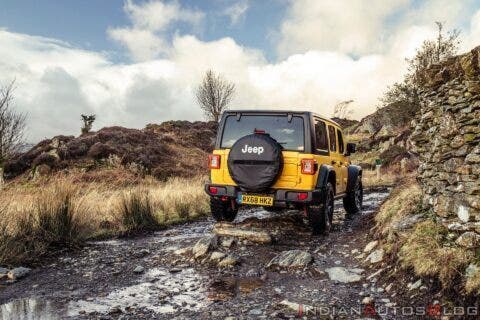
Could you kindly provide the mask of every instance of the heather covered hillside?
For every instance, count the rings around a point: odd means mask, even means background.
[[[35,177],[56,172],[68,172],[72,171],[91,172],[108,167],[123,167],[134,173],[144,175],[149,174],[163,181],[172,176],[186,177],[206,173],[205,161],[207,153],[211,151],[216,132],[217,123],[213,122],[168,121],[161,124],[148,124],[145,129],[130,129],[117,126],[104,128],[96,132],[89,132],[78,137],[70,136],[58,136],[42,141],[26,152],[16,156],[5,165],[5,176],[10,179],[21,175]]]

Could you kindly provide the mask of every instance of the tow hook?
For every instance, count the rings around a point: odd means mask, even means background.
[[[306,218],[308,216],[307,211],[307,206],[308,205],[304,204],[304,209],[303,207],[304,211],[303,209],[304,215]]]

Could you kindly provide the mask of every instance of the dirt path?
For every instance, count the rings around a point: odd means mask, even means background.
[[[376,269],[366,269],[355,256],[359,254],[368,242],[367,233],[371,225],[371,215],[388,194],[387,190],[365,193],[364,213],[351,219],[346,219],[339,200],[336,206],[334,229],[328,237],[312,237],[302,222],[298,212],[269,213],[259,209],[247,209],[241,212],[238,221],[260,223],[266,229],[276,229],[282,231],[273,245],[258,245],[241,241],[228,252],[240,257],[240,264],[230,269],[222,269],[213,264],[201,263],[181,254],[181,249],[193,246],[197,240],[210,233],[213,223],[211,219],[180,226],[148,236],[132,239],[104,241],[91,243],[79,252],[67,254],[51,264],[32,271],[28,277],[5,287],[0,292],[0,319],[140,319],[145,318],[172,319],[223,319],[230,316],[249,319],[264,318],[292,318],[297,313],[281,305],[284,300],[316,307],[319,314],[328,313],[335,318],[362,318],[341,313],[363,308],[361,302],[365,295],[375,296],[376,305],[394,303],[394,299],[380,287],[376,287],[375,277],[367,279]],[[269,261],[280,252],[299,248],[312,254],[314,262],[301,270],[273,270],[265,268]],[[352,283],[341,283],[331,280],[324,270],[331,267],[362,268],[360,281]]]

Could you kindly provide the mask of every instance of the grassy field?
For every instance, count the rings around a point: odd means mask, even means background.
[[[54,252],[56,248],[74,247],[80,245],[86,240],[131,234],[139,231],[160,229],[168,225],[194,219],[206,215],[209,210],[207,197],[203,190],[204,177],[189,179],[174,178],[162,183],[149,177],[136,181],[130,186],[123,183],[119,185],[99,182],[79,182],[76,176],[54,176],[40,181],[24,183],[11,183],[2,190],[0,197],[0,264],[7,265],[35,262],[39,258]]]

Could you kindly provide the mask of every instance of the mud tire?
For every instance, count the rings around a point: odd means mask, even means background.
[[[230,201],[222,201],[221,199],[214,197],[210,197],[210,206],[211,212],[213,219],[219,222],[223,221],[232,222],[236,217],[238,210],[238,206],[235,206],[233,209]]]
[[[325,188],[325,193],[322,197],[322,201],[317,205],[309,205],[306,207],[306,211],[309,224],[312,229],[312,233],[315,235],[323,234],[327,235],[330,231],[332,226],[334,206],[334,191],[333,186],[328,182]]]
[[[347,194],[343,199],[343,202],[344,208],[348,215],[353,215],[358,213],[362,210],[363,200],[363,188],[362,183],[360,177],[356,182],[354,188],[349,192]]]

